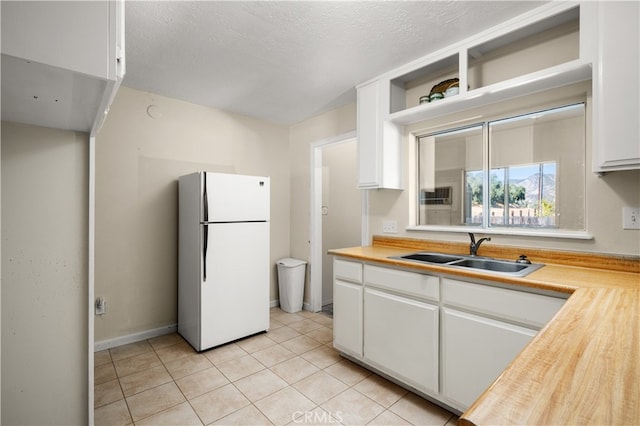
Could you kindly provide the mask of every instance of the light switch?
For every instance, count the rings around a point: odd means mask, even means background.
[[[623,229],[640,229],[640,207],[623,207]]]

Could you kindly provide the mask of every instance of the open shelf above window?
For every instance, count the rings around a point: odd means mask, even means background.
[[[420,105],[391,114],[389,118],[395,125],[407,125],[424,120],[436,118],[444,115],[490,104],[501,101],[579,82],[591,79],[592,75],[592,64],[577,60],[571,62],[480,88],[434,102]]]
[[[415,63],[412,67],[404,67],[390,77],[389,120],[395,124],[402,125],[503,100],[585,80],[592,78],[589,61],[580,57],[580,5],[553,5],[537,13],[468,39]],[[428,96],[436,85],[452,78],[459,78],[459,93],[426,104],[419,101],[421,97]]]
[[[390,105],[389,113],[393,114],[419,104],[419,98],[424,95],[429,95],[429,90],[441,81],[459,77],[459,54],[456,53],[421,67],[391,80]]]
[[[579,33],[580,29],[579,14],[579,6],[549,17],[541,21],[530,24],[497,37],[486,40],[470,46],[467,50],[467,82],[471,89],[477,89],[538,71],[574,61],[580,58],[580,48]]]

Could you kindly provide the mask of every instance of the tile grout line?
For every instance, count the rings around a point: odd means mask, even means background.
[[[173,406],[167,408],[157,413],[155,413],[145,418],[149,418],[153,416],[167,411],[185,402],[187,402],[193,411],[200,421],[203,426],[205,424],[203,420],[193,406],[178,384],[176,383],[176,379],[171,373],[162,359],[158,353],[156,348],[148,341],[151,339],[147,339],[147,343],[151,346],[154,352],[169,375],[172,379],[173,382],[178,389],[185,400],[184,402],[181,402]],[[165,347],[173,346],[174,345],[169,345]],[[175,343],[176,346],[180,343]],[[143,418],[138,421],[144,420]]]
[[[209,369],[215,368],[234,389],[249,403],[240,408],[234,410],[217,419],[212,421],[215,422],[232,415],[248,407],[252,407],[271,424],[271,419],[256,404],[266,398],[270,397],[276,393],[289,388],[298,393],[308,400],[313,403],[313,407],[306,410],[310,412],[319,409],[326,412],[322,405],[350,390],[354,391],[374,404],[382,408],[382,411],[368,421],[372,422],[387,412],[411,424],[413,424],[400,413],[400,414],[390,410],[394,405],[404,398],[409,393],[414,394],[406,389],[404,393],[388,407],[377,401],[370,396],[356,389],[357,386],[368,378],[377,374],[368,370],[364,369],[368,374],[360,378],[353,384],[348,383],[345,378],[338,377],[326,370],[342,362],[346,361],[345,366],[352,364],[359,368],[363,368],[361,365],[341,356],[327,365],[319,359],[318,360],[324,367],[304,357],[304,355],[316,350],[327,347],[334,349],[331,342],[323,342],[315,339],[308,334],[323,328],[332,330],[332,323],[327,325],[326,320],[317,323],[320,314],[323,318],[332,318],[321,313],[308,313],[303,315],[299,315],[300,319],[284,322],[277,319],[283,319],[284,313],[281,311],[275,315],[271,314],[271,320],[281,325],[278,327],[270,327],[269,332],[286,327],[291,330],[297,333],[297,335],[278,341],[269,338],[273,344],[263,347],[256,346],[257,348],[249,352],[240,345],[236,346],[245,354],[240,357],[250,355],[252,360],[258,363],[263,368],[257,372],[238,378],[233,382],[228,375],[218,368],[218,364],[215,363],[202,352],[195,354],[202,354],[212,366],[199,370],[193,371],[181,378],[188,377]],[[152,338],[143,340],[151,349],[160,362],[160,364],[169,376],[171,380],[136,393],[127,397],[124,392],[120,377],[116,369],[116,362],[111,355],[111,351],[109,349],[109,359],[115,372],[116,378],[126,406],[130,419],[134,424],[154,416],[168,411],[178,406],[186,401],[192,411],[201,423],[205,424],[201,416],[196,410],[191,401],[178,384],[175,377],[170,371],[165,362],[158,352],[159,350],[182,344],[180,339],[185,340],[176,333],[179,339],[173,343],[158,348],[151,343]],[[128,398],[146,391],[168,384],[173,383],[178,389],[183,398],[183,400],[158,412],[134,421]],[[344,384],[347,387],[320,404],[311,399],[304,393],[296,388],[295,384],[299,383],[317,372],[322,372]],[[267,370],[286,383],[285,387],[276,390],[262,396],[259,400],[253,401],[238,387],[237,382],[252,375]],[[281,375],[271,369],[295,358],[299,358],[314,367],[317,371],[295,381],[291,383]],[[263,350],[277,346],[281,347],[294,354],[289,358],[283,359],[275,364],[268,366],[254,355]],[[303,336],[317,343],[318,345],[299,353],[281,345],[286,342]],[[307,331],[304,333],[290,326],[308,320],[318,325],[318,327],[310,329],[304,326],[299,329]],[[455,418],[456,414],[451,413],[441,425],[445,425]],[[146,351],[119,359],[118,361],[123,360],[144,354]],[[223,386],[219,386],[200,395],[196,395],[192,399],[199,397],[222,387]],[[172,362],[179,359],[188,357],[188,354],[166,362]],[[236,355],[222,362],[230,361],[238,358]],[[292,417],[290,423],[301,417]],[[330,412],[327,412],[331,418],[337,420]],[[260,334],[267,337],[268,332]],[[383,379],[389,381],[385,377],[379,376]],[[104,407],[109,404],[103,404]]]
[[[193,406],[190,401],[179,386],[177,385],[176,381],[177,379],[172,375],[167,366],[158,353],[156,347],[151,344],[150,339],[146,339],[145,341],[151,348],[154,353],[158,358],[161,364],[165,369],[171,378],[173,382],[181,393],[185,400],[181,402],[170,407],[168,407],[163,410],[145,417],[137,420],[140,421],[153,416],[160,413],[165,412],[184,402],[188,402],[194,412],[198,417],[203,424],[205,423]],[[133,422],[133,414],[129,405],[128,398],[130,397],[149,390],[157,388],[171,382],[163,383],[128,396],[125,396],[125,393],[120,381],[121,377],[119,376],[115,367],[115,363],[110,355],[111,362],[116,372],[116,377],[118,381],[118,384],[122,392],[124,400],[128,410],[130,418],[131,418]],[[258,411],[268,419],[265,413],[256,406],[254,402],[249,399],[236,385],[234,381],[233,381],[223,372],[218,369],[216,365],[212,363],[212,367],[215,368],[228,380],[229,384],[232,384],[236,390],[242,394],[247,400],[249,403],[249,405],[253,405]],[[252,354],[256,352],[250,353],[239,346],[246,354],[242,356],[249,355],[261,365],[264,367],[263,370],[269,370],[270,372],[270,367],[268,367],[261,362],[256,358]],[[144,353],[133,355],[121,359],[117,361],[119,361],[141,355]],[[316,348],[313,348],[299,354],[296,354],[296,356],[300,356]],[[176,343],[172,345],[165,346],[159,349],[169,348],[168,347],[177,345],[180,343]],[[292,384],[287,383],[287,387],[291,387],[297,391]],[[269,346],[278,345],[283,342],[275,342],[274,340],[274,344]],[[269,394],[260,399],[263,399],[278,391],[276,391]],[[320,405],[314,402],[315,406],[314,409],[320,407]],[[238,409],[226,415],[230,415],[240,410]],[[287,327],[292,328],[287,324],[283,324],[283,327]],[[321,342],[318,342],[321,346],[325,345]],[[244,377],[240,377],[236,381],[240,380]],[[300,335],[305,335],[307,334],[300,333]],[[287,339],[283,341],[291,340],[292,339]],[[318,324],[323,327],[325,325]],[[324,371],[321,368],[320,371]],[[279,377],[284,380],[282,377],[278,376]],[[196,374],[197,372],[191,373]],[[274,365],[281,364],[279,363]],[[296,331],[298,330],[292,329]],[[314,338],[308,337],[312,339]],[[274,372],[274,374],[278,374]],[[246,406],[241,408],[245,408]],[[223,416],[223,418],[227,416]],[[216,419],[215,421],[220,419]],[[245,376],[246,377],[250,376]]]

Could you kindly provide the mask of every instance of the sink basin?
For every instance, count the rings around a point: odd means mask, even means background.
[[[401,256],[401,258],[409,260],[414,260],[423,262],[442,264],[460,260],[463,257],[444,254],[434,253],[426,253],[422,252],[420,253],[416,253],[404,256]]]
[[[455,266],[467,267],[469,268],[480,269],[499,272],[514,273],[519,272],[527,268],[532,265],[526,264],[522,264],[513,262],[499,261],[488,259],[471,259],[467,258],[454,263]]]
[[[392,256],[390,258],[428,264],[434,264],[459,269],[471,269],[492,274],[505,275],[521,277],[525,276],[543,266],[542,264],[533,264],[519,263],[512,261],[501,260],[484,257],[456,255],[442,253],[424,252],[419,252],[398,256]]]

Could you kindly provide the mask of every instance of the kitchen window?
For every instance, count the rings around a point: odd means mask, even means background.
[[[585,103],[577,103],[511,117],[497,117],[474,125],[417,136],[418,172],[418,202],[417,223],[419,227],[451,228],[503,231],[507,233],[530,233],[534,231],[541,234],[576,233],[585,231],[584,207],[585,203]]]

